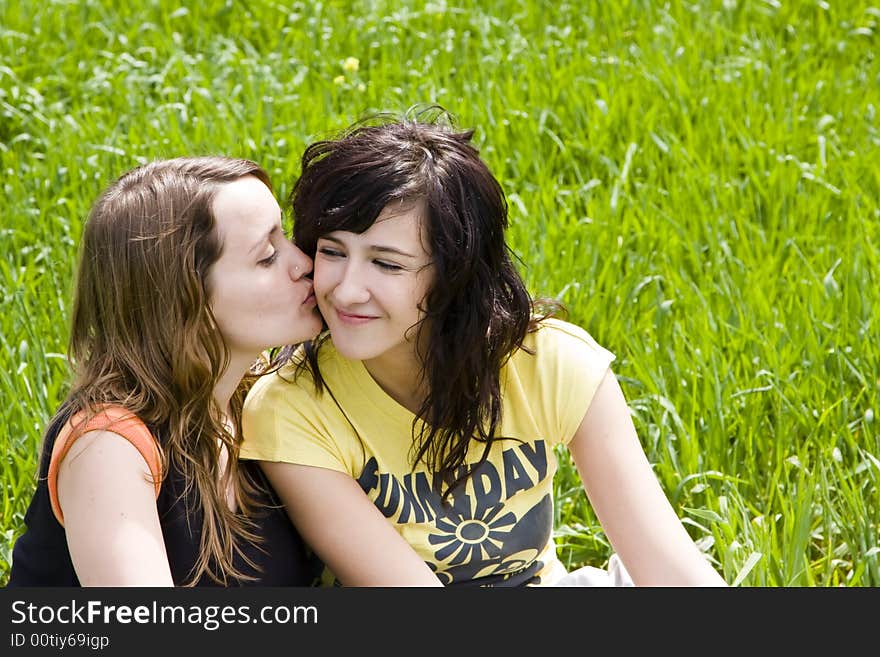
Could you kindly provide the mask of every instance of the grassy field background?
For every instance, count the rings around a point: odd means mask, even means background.
[[[65,354],[71,285],[82,222],[99,189],[122,172],[149,159],[195,153],[221,153],[257,159],[271,172],[279,197],[286,197],[304,145],[376,110],[402,111],[417,103],[441,103],[469,128],[510,197],[511,239],[531,291],[561,298],[577,321],[617,355],[616,367],[649,459],[688,529],[730,583],[748,586],[880,586],[880,435],[878,431],[880,200],[880,9],[868,2],[737,0],[657,3],[584,1],[408,2],[250,2],[207,0],[200,3],[0,0],[0,177],[4,207],[0,234],[0,585],[7,580],[12,548],[32,492],[41,432],[68,384]],[[557,535],[565,563],[603,565],[612,552],[567,461],[557,481]]]

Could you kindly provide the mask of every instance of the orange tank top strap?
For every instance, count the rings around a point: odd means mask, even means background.
[[[47,481],[52,510],[59,523],[63,526],[63,514],[57,497],[57,482],[59,466],[75,441],[86,432],[98,430],[112,432],[129,441],[140,453],[148,465],[152,478],[157,499],[161,488],[161,462],[159,448],[155,438],[139,417],[121,406],[108,405],[88,420],[84,421],[87,414],[83,411],[74,414],[64,425],[56,438],[50,459]]]

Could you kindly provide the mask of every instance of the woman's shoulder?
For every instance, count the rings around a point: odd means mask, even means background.
[[[265,373],[259,376],[249,389],[244,404],[245,411],[251,411],[267,404],[273,405],[279,403],[283,403],[292,396],[297,396],[304,378],[310,380],[307,374],[300,375],[297,371],[297,364],[292,361],[271,372]]]
[[[245,402],[245,409],[249,411],[268,405],[274,407],[279,405],[296,407],[311,403],[320,396],[312,373],[306,362],[307,358],[305,345],[299,345],[285,364],[273,371],[260,375],[249,389]],[[328,338],[321,341],[317,354],[318,364],[322,379],[327,382],[332,382],[344,375],[344,364]]]
[[[508,371],[525,380],[568,382],[570,384],[585,377],[590,380],[602,377],[616,357],[614,353],[599,344],[587,330],[576,324],[556,318],[540,319],[534,328],[524,339],[522,347],[515,352],[508,362]]]
[[[541,351],[562,355],[573,352],[583,352],[609,362],[615,358],[613,353],[598,343],[588,331],[579,325],[554,317],[550,317],[539,320],[534,330],[527,335],[523,345],[539,355]]]

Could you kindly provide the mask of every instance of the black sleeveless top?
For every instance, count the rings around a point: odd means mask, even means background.
[[[55,587],[80,585],[69,554],[64,528],[53,515],[47,481],[48,468],[54,442],[71,413],[60,413],[48,429],[41,458],[37,487],[25,516],[26,530],[14,544],[9,586],[38,586]],[[262,571],[255,571],[236,553],[235,565],[242,572],[258,579],[232,581],[229,586],[306,586],[312,583],[314,569],[309,563],[303,542],[255,461],[241,461],[241,468],[266,490],[256,500],[256,533],[264,540],[258,545],[244,544],[241,549]],[[203,516],[196,489],[191,490],[187,498],[182,497],[185,487],[184,477],[175,469],[169,468],[157,499],[157,508],[174,585],[180,586],[187,582],[198,557]],[[196,586],[217,586],[215,582],[206,573],[197,581]],[[154,436],[159,435],[150,427]]]

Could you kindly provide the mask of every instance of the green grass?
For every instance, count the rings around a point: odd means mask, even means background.
[[[571,316],[618,356],[615,364],[645,448],[662,484],[694,537],[729,581],[746,586],[880,586],[880,487],[878,266],[880,230],[880,58],[880,9],[867,2],[733,0],[680,3],[558,1],[438,2],[294,3],[205,1],[184,9],[160,0],[123,10],[108,1],[0,0],[0,169],[5,207],[0,234],[0,508],[0,584],[7,579],[11,552],[33,487],[41,430],[66,389],[65,348],[75,249],[88,206],[107,182],[135,164],[158,157],[211,152],[250,157],[266,165],[281,197],[286,196],[304,145],[370,112],[440,102],[476,133],[476,141],[510,197],[512,241],[531,291],[563,299]],[[566,459],[557,482],[557,530],[561,556],[570,565],[603,565],[611,550]],[[342,69],[347,57],[359,58],[358,71]]]

